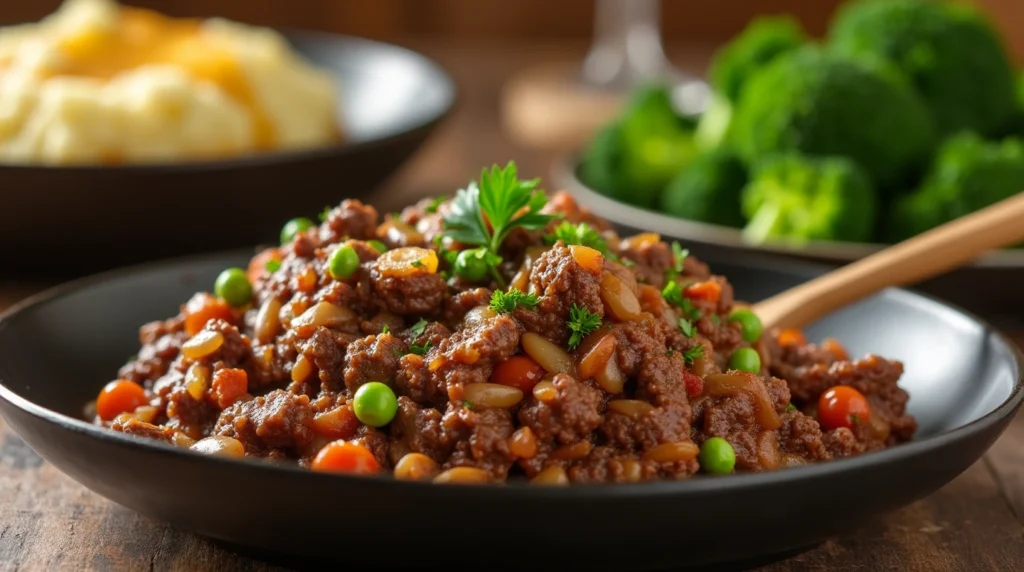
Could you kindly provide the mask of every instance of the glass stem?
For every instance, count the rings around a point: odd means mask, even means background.
[[[609,89],[627,89],[638,82],[665,75],[672,68],[664,53],[660,27],[660,0],[596,0],[595,38],[590,50],[583,63],[582,78],[585,83]]]

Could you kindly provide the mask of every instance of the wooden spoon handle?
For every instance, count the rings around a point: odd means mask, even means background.
[[[905,285],[935,276],[975,258],[986,251],[1024,242],[1024,192],[983,209],[940,226],[857,261],[756,304],[754,309],[766,327],[785,327],[800,328],[835,310],[887,287]]]

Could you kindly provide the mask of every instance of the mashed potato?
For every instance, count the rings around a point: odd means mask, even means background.
[[[306,148],[323,145],[338,139],[337,96],[333,78],[302,61],[276,32],[217,19],[201,20],[171,19],[150,11],[119,6],[111,0],[67,0],[60,10],[37,23],[0,28],[0,162],[30,164],[110,164],[222,158],[263,151]]]

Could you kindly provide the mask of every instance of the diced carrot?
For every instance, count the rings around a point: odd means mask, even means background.
[[[312,462],[311,467],[313,471],[355,474],[376,474],[382,470],[374,455],[366,448],[358,444],[342,440],[338,440],[330,443],[320,450]]]
[[[684,291],[684,295],[689,298],[695,300],[703,300],[715,304],[719,301],[721,294],[721,286],[718,282],[712,281],[704,281],[695,283],[685,287]]]
[[[219,408],[223,411],[248,392],[248,380],[246,370],[230,368],[225,368],[215,372],[212,383],[213,396],[217,402]]]
[[[800,330],[791,328],[788,328],[781,331],[778,336],[778,343],[783,346],[788,346],[805,345],[807,342],[806,338]]]
[[[224,301],[205,293],[201,293],[194,296],[186,305],[185,331],[189,336],[193,336],[203,329],[208,321],[215,319],[222,319],[233,323],[236,319],[235,314],[231,307]]]
[[[518,388],[525,393],[532,391],[533,387],[545,376],[545,370],[530,357],[520,355],[511,357],[503,362],[497,364],[490,379],[492,383]]]
[[[845,361],[849,359],[849,354],[841,343],[837,340],[833,338],[827,338],[822,343],[822,347],[834,355],[837,360]]]

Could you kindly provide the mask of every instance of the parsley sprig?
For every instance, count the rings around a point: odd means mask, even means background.
[[[432,345],[432,341],[428,340],[423,344],[419,345],[414,344],[409,347],[409,352],[416,355],[423,356],[427,354]]]
[[[573,350],[577,348],[582,341],[584,337],[588,335],[600,327],[602,322],[601,316],[591,312],[584,306],[573,304],[570,309],[570,313],[569,320],[567,325],[572,333],[568,342],[569,348]]]
[[[500,290],[493,292],[489,307],[497,313],[510,313],[517,307],[521,306],[532,310],[539,304],[540,300],[535,294],[527,294],[515,289],[506,292]]]
[[[414,325],[409,328],[409,330],[413,335],[417,337],[423,334],[429,322],[426,319],[420,318]]]
[[[499,253],[503,241],[513,229],[539,230],[545,228],[555,216],[539,212],[547,202],[544,192],[537,189],[540,179],[522,180],[518,179],[516,164],[510,161],[504,168],[495,165],[482,171],[479,182],[473,181],[464,189],[458,191],[451,203],[449,213],[442,218],[445,235],[458,242],[485,248],[494,257],[489,257],[490,272],[500,286],[504,287],[504,281],[497,269],[501,261]]]
[[[686,363],[690,364],[704,356],[704,347],[702,344],[698,344],[683,352],[683,357]]]

